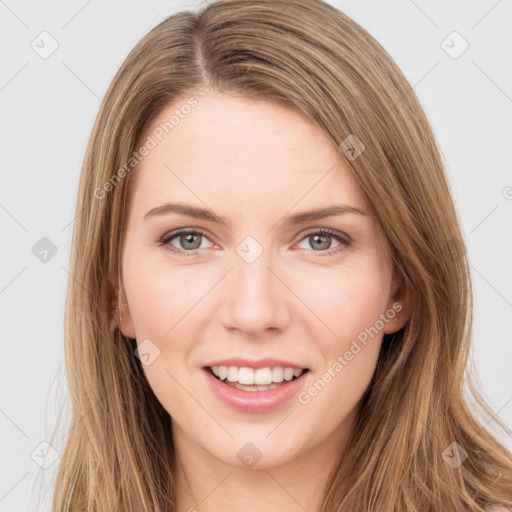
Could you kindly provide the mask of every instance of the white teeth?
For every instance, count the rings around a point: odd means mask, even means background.
[[[275,384],[265,385],[259,385],[247,386],[237,383],[231,383],[229,385],[238,389],[246,391],[265,391],[279,387]]]
[[[229,380],[231,382],[237,382],[238,380],[238,368],[231,366],[227,368],[227,380]]]
[[[253,385],[255,382],[255,373],[253,369],[247,367],[243,367],[238,370],[238,381],[240,384],[247,385]]]
[[[254,384],[263,385],[267,385],[271,383],[272,381],[272,372],[271,368],[267,367],[265,368],[257,369],[254,373]],[[242,383],[241,381],[238,382]]]
[[[294,369],[292,368],[285,368],[284,371],[284,379],[288,381],[292,380],[292,379],[294,375]]]
[[[218,374],[216,374],[221,380],[225,380],[227,377],[227,375],[228,371],[226,366],[219,366],[218,369]]]
[[[272,383],[281,383],[283,380],[290,381],[295,377],[299,377],[305,370],[292,368],[274,367],[272,368],[268,367],[255,369],[247,367],[225,366],[212,366],[212,372],[221,380],[226,380],[244,385],[269,385]]]
[[[274,367],[272,370],[272,381],[278,383],[283,381],[284,379],[283,373],[284,373],[283,367]]]

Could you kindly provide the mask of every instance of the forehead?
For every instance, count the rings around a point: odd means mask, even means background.
[[[166,107],[151,124],[141,139],[142,143],[150,136],[156,144],[138,164],[132,207],[142,213],[164,201],[177,200],[207,204],[214,209],[226,207],[251,209],[254,214],[276,204],[287,210],[300,201],[301,208],[339,202],[364,209],[364,197],[348,165],[335,146],[323,132],[303,115],[272,102],[220,95],[189,95]],[[193,108],[181,109],[191,96],[197,101]]]

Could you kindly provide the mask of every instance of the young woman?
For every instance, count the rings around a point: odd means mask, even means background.
[[[493,416],[465,373],[471,334],[471,284],[466,254],[438,147],[415,93],[386,51],[360,25],[322,1],[220,0],[199,11],[174,14],[149,32],[134,48],[113,80],[96,120],[81,174],[66,311],[66,355],[73,410],[72,425],[58,472],[53,511],[253,511],[450,512],[512,508],[512,456],[468,407],[466,389],[488,415]]]

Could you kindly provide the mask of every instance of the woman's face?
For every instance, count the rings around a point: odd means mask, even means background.
[[[406,320],[399,315],[389,254],[363,196],[343,157],[322,131],[299,114],[275,104],[220,95],[198,96],[194,108],[182,108],[187,98],[166,108],[141,139],[148,148],[137,169],[138,175],[130,208],[122,261],[122,280],[127,303],[122,308],[122,332],[136,338],[147,379],[159,401],[172,417],[175,440],[229,465],[266,468],[281,465],[315,450],[328,456],[349,432],[359,403],[374,374],[383,334],[398,330]],[[311,212],[338,208],[326,216]],[[304,370],[296,380],[292,370]],[[210,366],[223,380],[213,377]]]

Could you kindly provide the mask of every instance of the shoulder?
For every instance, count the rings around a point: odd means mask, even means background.
[[[491,505],[485,508],[486,512],[511,512],[510,510],[502,506],[496,505]]]

